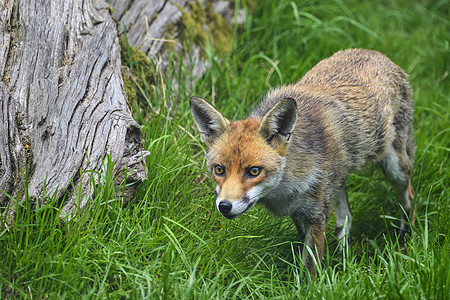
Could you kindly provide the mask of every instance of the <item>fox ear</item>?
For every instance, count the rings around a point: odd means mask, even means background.
[[[260,134],[264,137],[269,144],[281,144],[279,145],[287,144],[290,140],[291,135],[296,123],[297,119],[297,105],[295,100],[291,98],[287,98],[280,101],[266,114],[261,122],[259,129]]]
[[[189,100],[190,103],[191,113],[200,133],[200,137],[203,143],[210,147],[214,142],[226,129],[229,122],[226,118],[223,117],[221,113],[217,110],[210,104],[202,98],[196,96],[192,96]]]

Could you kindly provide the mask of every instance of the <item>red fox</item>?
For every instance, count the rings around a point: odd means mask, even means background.
[[[407,223],[414,225],[414,214],[411,210],[414,191],[410,181],[415,149],[413,137],[412,117],[413,113],[411,91],[405,72],[384,55],[376,51],[359,49],[350,49],[339,52],[317,64],[298,83],[277,88],[270,91],[252,111],[247,119],[230,122],[208,102],[196,96],[190,98],[191,113],[199,131],[201,140],[207,147],[207,167],[217,185],[216,207],[226,218],[233,219],[244,213],[258,203],[262,204],[274,215],[291,217],[300,235],[304,240],[303,261],[311,273],[315,272],[314,259],[318,262],[322,259],[326,226],[333,205],[336,215],[336,236],[344,245],[350,229],[352,218],[345,187],[346,180],[350,173],[357,171],[374,162],[380,165],[385,175],[395,188],[403,210],[400,237],[411,231]]]

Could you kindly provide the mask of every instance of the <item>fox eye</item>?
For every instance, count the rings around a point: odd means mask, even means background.
[[[247,175],[250,177],[258,177],[256,176],[260,175],[261,171],[262,171],[262,167],[253,166],[247,169]]]
[[[223,176],[225,172],[225,168],[220,165],[216,165],[214,168],[214,171],[217,176]]]

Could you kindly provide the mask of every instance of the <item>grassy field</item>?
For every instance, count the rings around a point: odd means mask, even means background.
[[[143,127],[145,149],[150,150],[148,179],[141,185],[133,200],[123,209],[119,191],[110,173],[106,174],[105,185],[99,188],[91,208],[63,226],[59,225],[57,210],[51,208],[52,203],[33,212],[26,206],[20,209],[15,226],[8,231],[0,226],[0,298],[58,299],[62,298],[235,299],[379,299],[450,299],[450,160],[450,80],[448,74],[450,67],[450,1],[283,1],[260,0],[242,26],[234,28],[230,54],[221,54],[220,45],[206,46],[205,53],[210,63],[209,69],[195,84],[188,69],[170,67],[167,74],[159,74],[153,88],[137,89],[138,103],[133,104],[134,117]],[[296,229],[289,218],[274,218],[259,206],[233,221],[225,220],[216,210],[214,204],[214,186],[205,169],[204,147],[200,142],[189,111],[188,95],[199,95],[211,101],[230,119],[243,118],[269,88],[296,81],[319,61],[339,50],[354,47],[373,49],[383,52],[407,72],[414,90],[415,108],[414,121],[417,150],[413,178],[417,215],[415,233],[406,244],[398,244],[395,237],[400,210],[391,187],[375,167],[351,176],[347,184],[354,219],[349,247],[341,255],[334,254],[330,245],[315,281],[309,282],[303,275]],[[135,65],[133,70],[139,83],[147,80]],[[172,78],[180,83],[174,86]]]

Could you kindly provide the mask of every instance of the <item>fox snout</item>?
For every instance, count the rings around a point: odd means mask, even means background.
[[[249,203],[249,200],[246,198],[239,200],[231,201],[218,198],[216,200],[216,204],[217,208],[222,215],[226,218],[229,219],[233,219],[239,216],[244,213],[254,205],[254,203]]]

